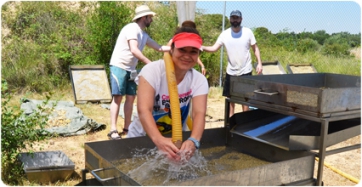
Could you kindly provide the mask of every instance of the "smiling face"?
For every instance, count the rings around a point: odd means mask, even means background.
[[[197,62],[200,52],[202,45],[202,39],[199,34],[197,30],[195,28],[187,27],[180,27],[176,32],[173,38],[172,39],[173,41],[171,45],[171,49],[170,51],[172,58],[172,60],[174,63],[175,70],[176,76],[177,74],[180,81],[186,73],[188,71],[192,68],[194,67]]]
[[[199,56],[200,50],[194,47],[184,47],[182,48],[173,48],[171,51],[172,55],[172,59],[174,63],[175,67],[175,70],[187,71],[192,68],[197,64],[197,60]]]

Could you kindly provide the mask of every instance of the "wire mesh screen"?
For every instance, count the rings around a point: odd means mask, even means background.
[[[361,21],[361,12],[359,4],[355,2],[314,1],[310,1],[196,1],[196,11],[206,14],[223,14],[228,17],[232,10],[240,10],[243,16],[242,25],[251,28],[265,27],[274,34],[282,31],[299,33],[302,32],[315,32],[319,30],[325,30],[326,32],[331,34],[345,31],[356,34],[360,33]],[[348,19],[345,11],[343,11],[348,7]],[[344,26],[340,27],[342,23]],[[338,24],[332,24],[338,22]]]

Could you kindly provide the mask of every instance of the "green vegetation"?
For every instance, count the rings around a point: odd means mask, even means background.
[[[70,86],[69,65],[104,65],[108,71],[109,61],[118,35],[122,27],[131,22],[136,5],[144,3],[157,13],[151,26],[146,30],[152,38],[160,44],[166,44],[171,38],[177,26],[176,2],[108,2],[104,1],[98,2],[73,2],[45,1],[41,2],[23,1],[21,2],[7,2],[2,7],[2,78],[8,82],[10,90],[28,90],[40,93],[64,86]],[[355,75],[360,75],[360,59],[356,58],[350,54],[351,49],[360,47],[360,34],[350,34],[345,32],[330,34],[323,31],[295,33],[284,30],[275,34],[271,33],[266,27],[253,28],[261,53],[262,61],[273,61],[278,60],[285,68],[288,63],[312,63],[319,72],[325,72]],[[203,14],[201,10],[197,10],[195,20],[198,29],[204,40],[204,45],[213,45],[222,30],[222,14]],[[208,71],[207,76],[210,86],[219,86],[221,49],[215,53],[209,53],[203,52],[200,57]],[[152,60],[157,60],[163,57],[163,54],[146,47],[143,53]],[[226,51],[224,50],[222,71],[224,74],[227,63]],[[225,28],[230,27],[228,17],[225,17]],[[137,68],[140,69],[145,65],[140,62]],[[194,68],[199,70],[198,65]]]
[[[99,7],[97,7],[97,3],[92,2],[92,10],[94,10],[89,16],[86,23],[88,32],[86,36],[89,46],[91,46],[89,60],[91,61],[87,62],[86,60],[85,64],[102,64],[108,67],[110,61],[114,46],[116,42],[119,33],[123,26],[124,26],[132,21],[131,10],[123,4],[118,3],[114,1],[107,2],[103,2],[99,4]]]
[[[32,142],[43,140],[46,138],[44,130],[45,125],[47,124],[49,113],[53,108],[45,107],[51,97],[48,94],[47,98],[42,105],[37,106],[37,110],[33,113],[28,115],[22,112],[19,108],[8,105],[11,98],[11,95],[8,91],[8,86],[6,81],[2,81],[1,90],[1,110],[2,108],[1,117],[1,178],[4,183],[14,185],[20,185],[24,175],[23,169],[21,164],[17,159],[21,150],[28,146],[32,147]]]

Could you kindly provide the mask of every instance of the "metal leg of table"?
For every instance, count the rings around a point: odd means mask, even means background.
[[[224,113],[225,111],[224,116],[224,125],[226,136],[226,145],[228,142],[228,136],[229,138],[228,134],[230,130],[230,126],[229,122],[230,120],[229,115],[230,107],[229,109],[230,103],[229,98],[225,98],[225,108]]]
[[[82,184],[84,184],[85,186],[86,182],[86,173],[90,172],[86,169],[83,169],[81,170],[82,174]]]
[[[320,142],[320,146],[318,155],[319,159],[317,175],[317,184],[315,185],[321,186],[322,184],[323,171],[325,155],[326,153],[326,140],[328,133],[328,131],[329,121],[324,119],[321,122]]]

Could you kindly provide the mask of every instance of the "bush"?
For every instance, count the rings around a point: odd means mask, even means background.
[[[330,38],[326,39],[322,49],[322,53],[325,55],[331,55],[334,57],[340,57],[349,56],[350,52],[349,51],[350,47],[348,43],[348,38],[346,34],[347,33],[339,33],[331,36]]]
[[[9,89],[14,89],[18,88],[41,92],[52,90],[59,85],[63,85],[69,82],[69,79],[64,79],[64,77],[69,77],[68,69],[70,64],[75,64],[86,59],[88,51],[84,50],[87,44],[83,38],[86,31],[83,27],[82,15],[77,12],[66,9],[61,2],[22,2],[17,4],[16,12],[12,13],[11,9],[5,9],[6,11],[2,13],[3,22],[10,34],[3,36],[2,45],[2,72],[9,85]],[[9,6],[14,2],[8,2]]]
[[[325,55],[330,55],[336,57],[341,57],[349,55],[349,49],[348,45],[342,44],[334,43],[332,44],[324,44],[324,46],[322,48],[322,53]]]
[[[23,175],[24,174],[20,163],[17,159],[21,150],[28,146],[32,147],[32,142],[43,140],[47,137],[43,135],[45,126],[48,120],[48,116],[50,116],[46,113],[50,111],[54,108],[50,108],[43,107],[48,103],[50,96],[44,101],[43,106],[38,106],[38,110],[31,115],[27,115],[17,108],[9,106],[9,102],[11,98],[10,94],[8,91],[8,86],[6,81],[2,81],[1,92],[1,102],[2,106],[1,121],[1,176],[4,183],[12,185],[19,185],[22,183]]]
[[[87,28],[88,34],[86,37],[90,47],[90,61],[86,63],[89,65],[96,64],[101,64],[108,68],[110,59],[119,34],[122,28],[127,24],[131,22],[131,9],[121,2],[109,1],[105,2],[97,2],[92,5],[94,10],[87,21]]]
[[[317,51],[319,50],[320,46],[317,41],[314,40],[309,38],[305,38],[307,39],[302,39],[298,41],[297,47],[297,51],[301,53],[303,53]]]

